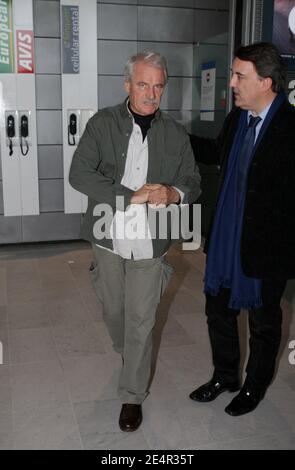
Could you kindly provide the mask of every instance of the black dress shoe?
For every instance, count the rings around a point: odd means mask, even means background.
[[[119,426],[121,430],[126,432],[130,432],[134,431],[138,429],[142,421],[142,408],[140,404],[123,404],[122,407],[119,419]]]
[[[257,406],[263,397],[265,393],[255,391],[248,387],[243,386],[240,392],[231,402],[225,409],[225,412],[232,416],[239,416],[250,412],[254,410]]]
[[[224,382],[211,379],[209,382],[201,386],[195,390],[189,395],[192,400],[200,402],[208,402],[212,401],[216,399],[218,395],[225,391],[234,392],[238,391],[240,389],[240,385],[238,381],[232,382]]]

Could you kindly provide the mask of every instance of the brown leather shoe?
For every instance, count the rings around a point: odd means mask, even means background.
[[[142,421],[142,408],[140,404],[123,404],[122,407],[119,419],[119,426],[122,431],[128,432],[132,432],[138,429]]]

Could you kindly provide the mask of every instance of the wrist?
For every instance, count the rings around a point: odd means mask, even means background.
[[[179,204],[177,203],[179,203],[181,198],[179,193],[175,188],[171,188],[171,193],[172,199],[171,203]]]

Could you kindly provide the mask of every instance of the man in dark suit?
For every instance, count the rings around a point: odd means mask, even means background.
[[[223,391],[233,392],[240,390],[239,373],[240,356],[237,317],[241,308],[249,311],[250,352],[246,370],[246,378],[240,391],[225,409],[229,415],[238,416],[253,411],[264,395],[273,378],[281,336],[282,311],[279,304],[288,279],[295,278],[295,110],[288,102],[284,93],[285,79],[284,65],[276,48],[271,43],[259,43],[238,48],[234,58],[230,85],[234,93],[235,107],[227,117],[217,141],[190,136],[196,159],[204,163],[220,163],[220,179],[215,209],[205,247],[207,258],[205,278],[206,312],[213,359],[214,371],[212,379],[191,393],[189,398],[201,402],[213,401]]]

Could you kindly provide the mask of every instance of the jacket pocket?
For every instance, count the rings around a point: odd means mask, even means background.
[[[100,302],[103,302],[101,284],[101,280],[98,266],[96,260],[93,260],[91,264],[90,269],[91,281],[97,297]]]

